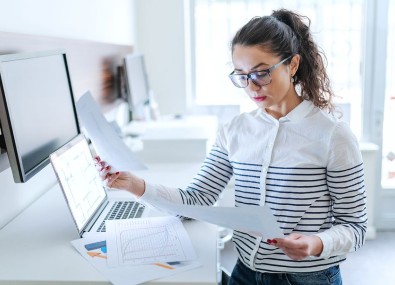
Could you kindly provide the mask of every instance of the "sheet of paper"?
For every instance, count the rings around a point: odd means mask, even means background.
[[[143,169],[147,169],[126,145],[118,135],[115,130],[102,114],[98,105],[88,90],[76,103],[77,114],[82,125],[85,129],[98,155],[111,166],[114,171],[129,171]]]
[[[219,207],[209,206],[187,205],[172,203],[160,200],[156,206],[172,213],[218,225],[224,227],[232,229],[244,231],[256,236],[261,236],[265,239],[270,239],[284,236],[277,221],[268,206],[258,206],[248,205],[240,207]]]
[[[170,263],[158,263],[143,265],[116,267],[111,267],[107,266],[108,252],[105,238],[106,234],[99,234],[95,235],[91,235],[87,237],[71,241],[71,243],[80,254],[85,259],[101,274],[114,285],[129,285],[140,284],[152,280],[166,277],[201,266],[201,264],[197,261],[189,261]]]
[[[196,254],[189,237],[181,221],[175,217],[154,217],[150,218],[145,218],[121,220],[112,220],[106,221],[107,242],[108,254],[108,266],[118,266],[144,264],[159,262],[176,262],[196,259]]]

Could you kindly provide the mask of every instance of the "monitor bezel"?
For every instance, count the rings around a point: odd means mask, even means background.
[[[50,51],[46,51],[30,52],[0,55],[0,121],[1,135],[3,136],[4,146],[6,151],[14,180],[15,183],[25,183],[50,163],[49,155],[31,169],[29,171],[25,171],[22,161],[22,157],[19,152],[17,147],[18,143],[13,132],[14,123],[10,115],[9,108],[7,102],[7,95],[4,89],[2,78],[2,69],[3,63],[18,60],[26,60],[35,58],[52,56],[57,55],[61,55],[64,61],[66,74],[67,74],[67,80],[70,91],[70,98],[73,110],[77,134],[81,134],[75,103],[74,95],[67,57],[65,50],[52,50]]]

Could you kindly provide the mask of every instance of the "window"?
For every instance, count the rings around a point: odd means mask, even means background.
[[[384,109],[383,132],[383,138],[382,153],[383,157],[382,164],[382,186],[386,188],[395,188],[395,133],[393,125],[395,121],[395,83],[393,79],[395,72],[395,18],[389,16],[388,19],[387,53],[386,64],[386,81],[385,100]],[[388,15],[395,15],[395,1],[393,0],[389,2]]]
[[[357,136],[361,137],[362,82],[361,78],[363,46],[362,41],[363,28],[364,0],[334,0],[330,1],[308,0],[295,1],[261,0],[192,0],[191,16],[193,23],[192,39],[194,44],[194,59],[193,82],[195,87],[193,93],[195,105],[240,105],[242,111],[254,108],[254,104],[244,95],[244,91],[234,87],[228,78],[228,74],[234,69],[231,62],[230,42],[236,31],[250,19],[255,16],[269,15],[275,9],[286,7],[310,18],[311,22],[311,29],[318,44],[325,52],[328,62],[328,71],[334,90],[338,97],[335,103],[341,104],[344,110],[344,119],[348,120]]]

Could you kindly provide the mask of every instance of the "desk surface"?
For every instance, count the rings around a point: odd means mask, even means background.
[[[90,283],[101,284],[110,284],[90,264],[86,262],[72,246],[69,242],[79,237],[59,187],[55,186],[41,197],[10,223],[0,231],[0,284],[86,284]],[[195,249],[202,266],[198,268],[169,277],[154,281],[146,284],[216,284],[217,272],[217,227],[209,224],[196,221],[186,221],[184,225],[190,236]],[[155,173],[159,174],[164,167],[156,167],[148,176],[155,177]],[[164,172],[163,178],[170,180],[169,173]],[[171,170],[175,171],[178,167],[169,165]],[[191,170],[197,166],[190,166]]]
[[[183,140],[194,139],[192,140],[201,139],[206,140],[215,138],[218,126],[218,120],[216,116],[186,116],[179,119],[164,119],[156,121],[132,121],[122,128],[123,133],[127,135],[128,134],[140,135],[143,140]]]
[[[215,140],[218,126],[218,119],[214,116],[186,116],[179,119],[164,119],[156,121],[132,121],[122,128],[125,143],[136,152],[136,155],[144,162],[171,162],[185,163],[194,161],[197,162],[202,162],[211,148]],[[136,138],[131,139],[130,135]]]

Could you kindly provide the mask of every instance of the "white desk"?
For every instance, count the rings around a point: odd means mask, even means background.
[[[214,116],[187,116],[180,119],[165,119],[157,121],[133,121],[121,129],[125,135],[131,134],[139,136],[142,142],[143,146],[141,151],[136,153],[144,162],[152,163],[163,162],[202,162],[214,142],[218,126],[218,119]]]
[[[0,231],[0,284],[85,284],[110,284],[87,262],[80,255],[69,242],[78,238],[76,229],[66,205],[60,189],[56,185]],[[195,221],[186,221],[184,224],[190,236],[202,267],[191,270],[169,277],[153,281],[146,284],[195,284],[216,284],[217,272],[217,227],[209,224]],[[158,180],[172,181],[175,185],[174,176],[180,173],[181,167],[187,174],[179,178],[188,180],[197,165],[184,167],[173,165],[167,166],[157,166],[151,171],[145,172],[146,176]],[[126,192],[117,192],[118,196]],[[165,167],[169,171],[162,171]]]

